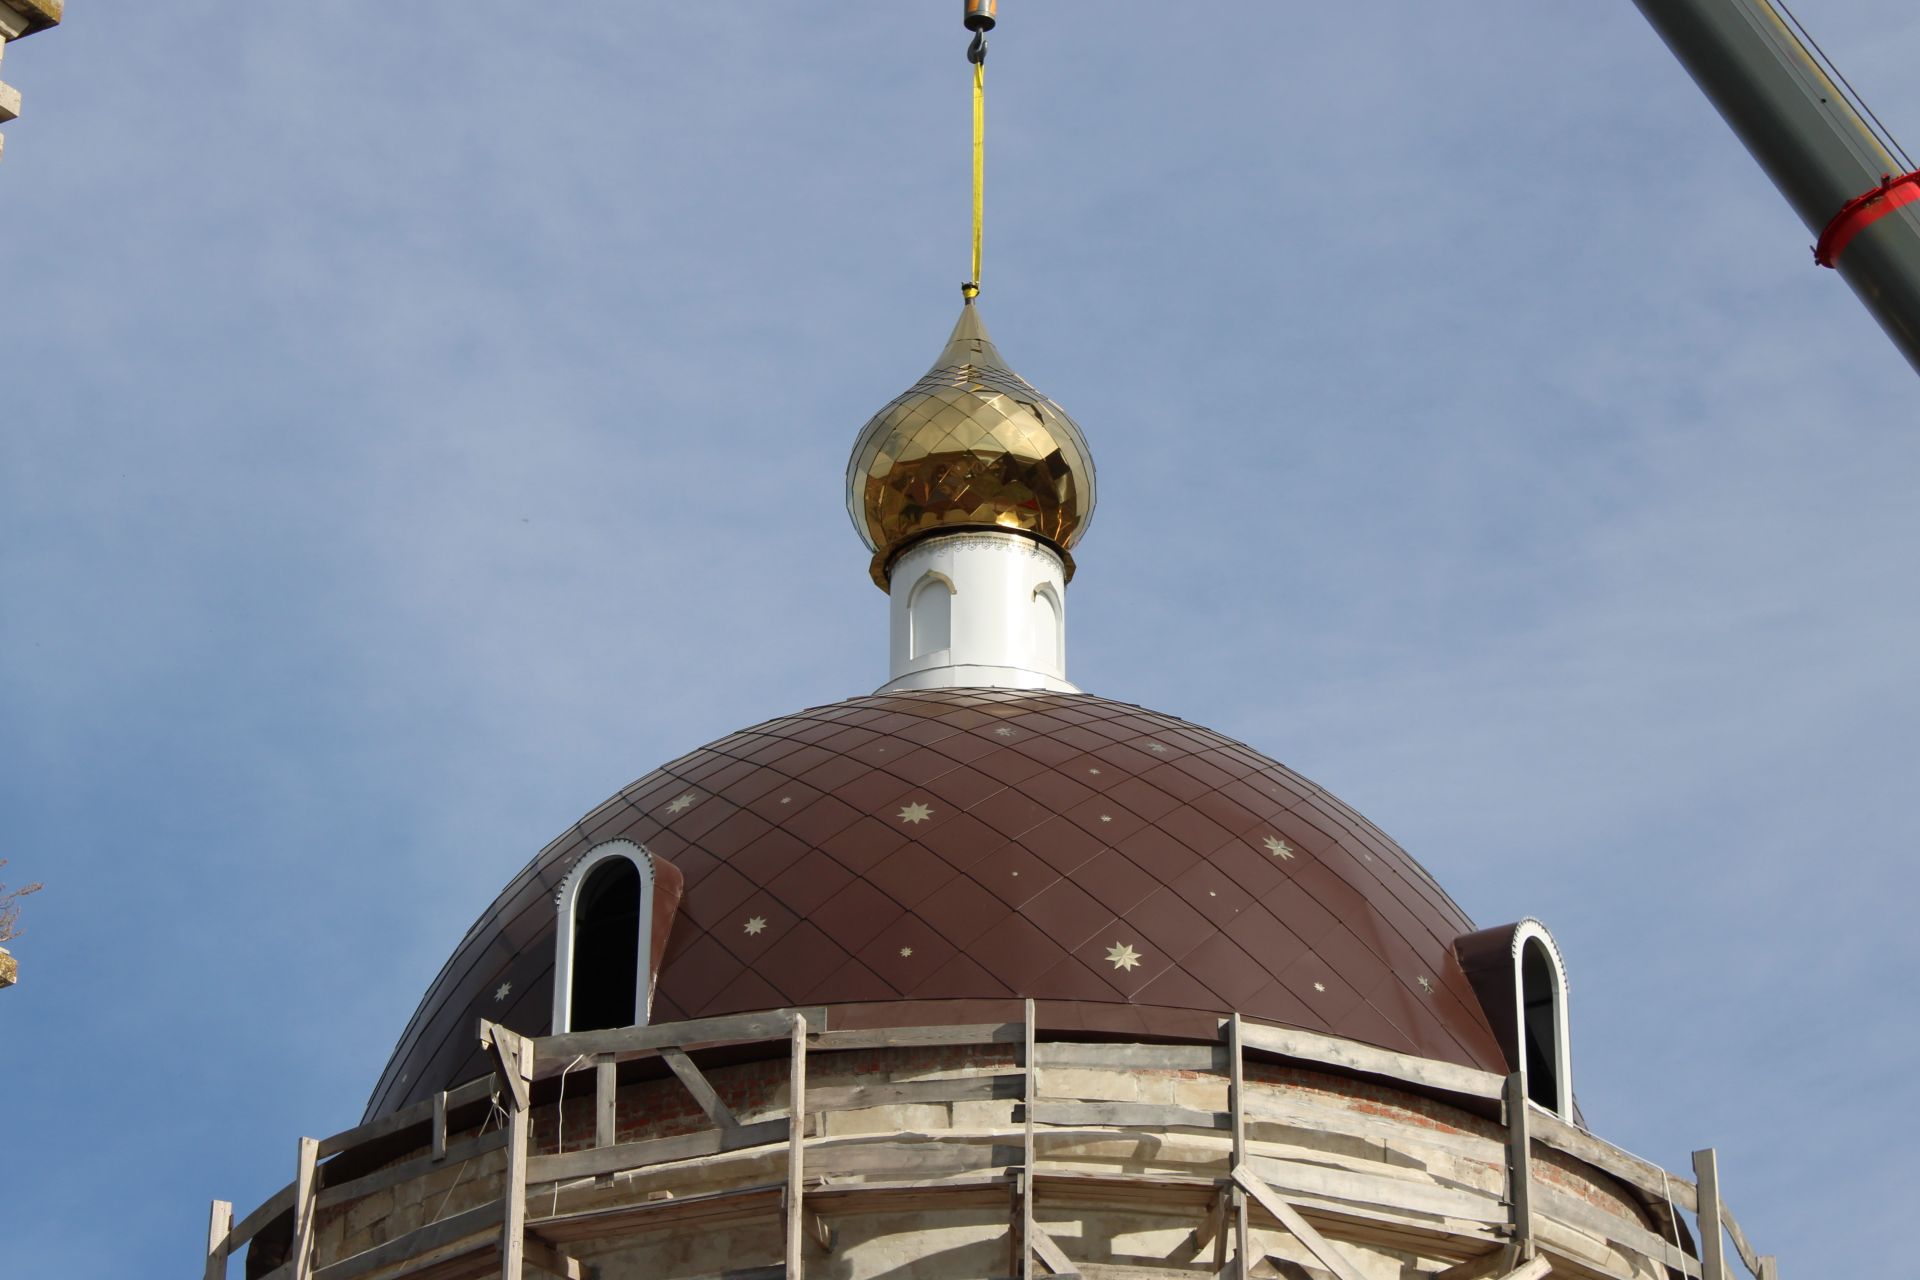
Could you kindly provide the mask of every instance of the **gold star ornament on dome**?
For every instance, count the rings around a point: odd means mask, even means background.
[[[1106,958],[1116,970],[1130,971],[1139,966],[1142,956],[1129,944],[1116,942],[1107,952]]]
[[[901,809],[897,816],[902,822],[910,824],[918,824],[927,820],[932,816],[932,811],[925,803],[915,802],[908,804]]]

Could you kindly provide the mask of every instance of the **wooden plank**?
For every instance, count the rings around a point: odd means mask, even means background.
[[[1501,1076],[1476,1069],[1402,1054],[1335,1037],[1287,1028],[1250,1024],[1243,1030],[1244,1046],[1292,1059],[1387,1078],[1444,1092],[1491,1100],[1500,1099],[1505,1084]]]
[[[204,1280],[226,1280],[229,1251],[229,1237],[233,1224],[233,1208],[230,1202],[213,1199],[210,1210],[207,1251],[204,1267]]]
[[[1168,1070],[1220,1071],[1226,1069],[1226,1052],[1220,1045],[1148,1045],[1064,1042],[1043,1044],[1038,1047],[1038,1066],[1045,1067],[1105,1068],[1120,1071],[1144,1069]]]
[[[529,1145],[531,1121],[528,1105],[531,1083],[536,1061],[536,1050],[533,1041],[515,1036],[502,1046],[502,1067],[508,1078],[511,1097],[509,1104],[500,1250],[500,1275],[503,1280],[523,1280],[526,1237],[525,1227]]]
[[[704,1113],[714,1124],[723,1129],[739,1128],[737,1120],[711,1085],[684,1051],[672,1046],[661,1049],[661,1056]]]
[[[312,1280],[316,1218],[317,1206],[315,1192],[318,1140],[302,1136],[299,1141],[293,1200],[294,1222],[290,1258],[293,1280]]]
[[[1292,1194],[1300,1194],[1370,1206],[1505,1227],[1509,1221],[1509,1207],[1497,1196],[1457,1187],[1443,1186],[1429,1181],[1356,1172],[1323,1165],[1274,1159],[1253,1155],[1245,1162],[1258,1171],[1265,1182]]]
[[[1072,1277],[1076,1280],[1080,1274],[1057,1244],[1043,1228],[1033,1227],[1032,1234],[1033,1251],[1053,1276],[1060,1277]]]
[[[1531,1258],[1534,1250],[1535,1231],[1532,1191],[1533,1187],[1531,1149],[1530,1106],[1522,1073],[1514,1072],[1507,1077],[1504,1090],[1504,1115],[1508,1137],[1506,1159],[1510,1224],[1513,1228],[1513,1238],[1519,1246],[1522,1258]]]
[[[1642,1254],[1685,1276],[1697,1277],[1702,1274],[1699,1262],[1635,1220],[1628,1220],[1605,1211],[1584,1199],[1537,1182],[1533,1191],[1537,1212],[1547,1220],[1561,1222],[1603,1239],[1617,1247]]]
[[[441,1162],[429,1154],[379,1169],[350,1181],[321,1189],[317,1198],[317,1208],[328,1209],[404,1183],[432,1172]],[[449,1147],[448,1156],[457,1164],[482,1156],[507,1145],[509,1135],[503,1130],[495,1130]]]
[[[1022,1063],[1025,1077],[1024,1092],[1024,1136],[1021,1171],[1017,1184],[1019,1195],[1019,1280],[1033,1280],[1035,1241],[1034,1206],[1035,1133],[1037,1085],[1036,1024],[1035,1002],[1029,998],[1024,1001]]]
[[[1758,1280],[1778,1280],[1778,1267],[1777,1258],[1772,1255],[1762,1255],[1759,1260],[1760,1264],[1758,1275]]]
[[[447,1150],[447,1095],[445,1091],[437,1091],[433,1099],[432,1128],[430,1146],[431,1158],[436,1161],[444,1160]]]
[[[1738,1254],[1751,1275],[1758,1278],[1760,1273],[1760,1258],[1747,1239],[1744,1232],[1723,1199],[1721,1207],[1721,1218]]]
[[[528,1038],[483,1018],[480,1024],[480,1041],[482,1049],[491,1051],[496,1061],[496,1073],[500,1076],[511,1099],[511,1106],[523,1110],[529,1106],[531,1073],[521,1071],[521,1045],[531,1043]]]
[[[1670,1199],[1679,1207],[1691,1212],[1697,1210],[1696,1186],[1690,1179],[1669,1173],[1656,1165],[1610,1144],[1543,1110],[1535,1109],[1531,1122],[1533,1140],[1593,1165],[1634,1186],[1651,1197],[1662,1200]]]
[[[319,1140],[318,1158],[323,1160],[366,1142],[400,1132],[429,1121],[432,1115],[433,1100],[427,1099],[390,1114],[336,1133]]]
[[[1270,1215],[1301,1242],[1316,1259],[1340,1280],[1366,1280],[1345,1254],[1337,1250],[1292,1206],[1271,1191],[1265,1182],[1245,1163],[1235,1165],[1232,1175],[1235,1182]]]
[[[1022,1026],[1016,1023],[959,1024],[943,1027],[913,1028],[884,1028],[867,1030],[817,1031],[811,1035],[811,1048],[820,1052],[903,1047],[935,1047],[1000,1043],[1017,1044],[1021,1042]]]
[[[1552,1269],[1549,1259],[1543,1256],[1537,1256],[1506,1275],[1502,1280],[1541,1280],[1549,1274]]]
[[[539,1270],[562,1280],[590,1280],[598,1274],[597,1268],[591,1267],[541,1239],[536,1235],[529,1235],[524,1244],[526,1261]]]
[[[807,1020],[804,1014],[795,1013],[791,1021],[789,1125],[785,1197],[785,1259],[787,1280],[802,1280],[804,1268],[804,1144],[806,1128],[805,1093],[806,1089]]]
[[[617,1140],[617,1064],[610,1055],[600,1055],[595,1064],[595,1145],[601,1147],[613,1146]]]
[[[1018,1146],[968,1142],[894,1141],[876,1138],[844,1143],[817,1143],[808,1149],[807,1160],[810,1177],[879,1173],[886,1174],[979,1173],[1009,1168],[1018,1173],[1022,1151]]]
[[[289,1183],[269,1197],[253,1210],[233,1228],[229,1238],[229,1251],[236,1251],[251,1240],[261,1230],[288,1210],[293,1205],[295,1188],[294,1183]]]
[[[1029,1110],[1037,1123],[1056,1125],[1080,1125],[1129,1127],[1227,1129],[1231,1122],[1230,1113],[1205,1111],[1173,1105],[1117,1102],[1036,1102]]]
[[[470,1237],[492,1237],[504,1213],[504,1202],[496,1200],[405,1233],[370,1249],[323,1267],[315,1275],[314,1280],[348,1280],[410,1260],[420,1260],[430,1253]],[[482,1242],[490,1252],[493,1246],[489,1239]]]
[[[1245,1027],[1241,1015],[1236,1012],[1226,1022],[1229,1080],[1231,1146],[1230,1165],[1236,1169],[1247,1160],[1245,1088]],[[1232,1184],[1231,1198],[1235,1227],[1234,1266],[1238,1280],[1248,1280],[1256,1261],[1252,1256],[1250,1218],[1246,1192],[1235,1180]]]
[[[1440,1151],[1488,1165],[1504,1166],[1504,1143],[1474,1133],[1437,1129],[1419,1119],[1385,1119],[1373,1114],[1299,1098],[1275,1097],[1256,1091],[1248,1097],[1245,1112],[1247,1122],[1299,1130],[1309,1134],[1339,1134],[1379,1143],[1395,1149],[1414,1147]]]
[[[1698,1218],[1701,1253],[1700,1261],[1703,1280],[1727,1280],[1722,1227],[1723,1212],[1720,1194],[1716,1152],[1712,1147],[1692,1153],[1698,1189]]]
[[[649,1025],[560,1034],[538,1039],[536,1045],[540,1058],[566,1058],[610,1054],[625,1056],[656,1052],[662,1048],[783,1039],[789,1034],[793,1017],[802,1016],[809,1026],[825,1029],[826,1011],[818,1006],[799,1010],[789,1009]]]
[[[712,1129],[686,1135],[633,1142],[554,1155],[531,1157],[528,1162],[529,1184],[541,1184],[609,1174],[778,1142],[789,1135],[790,1123],[785,1117],[746,1125],[731,1131]]]
[[[563,1246],[574,1242],[601,1244],[622,1235],[673,1228],[682,1231],[707,1229],[708,1225],[762,1219],[779,1210],[784,1190],[784,1182],[737,1186],[722,1190],[556,1214],[541,1218],[536,1228],[541,1239]]]
[[[1224,1239],[1224,1227],[1230,1194],[1224,1187],[1215,1192],[1209,1204],[1201,1226],[1195,1229],[1193,1247],[1196,1255],[1211,1243],[1216,1243]],[[1216,1270],[1225,1261],[1222,1257],[1215,1265]]]
[[[975,1076],[871,1085],[837,1086],[809,1089],[808,1109],[815,1113],[836,1112],[915,1103],[946,1103],[1001,1099],[1018,1102],[1022,1096],[1021,1071],[1011,1070]]]
[[[1509,1244],[1497,1247],[1485,1255],[1467,1260],[1431,1276],[1426,1280],[1484,1280],[1488,1277],[1504,1276],[1512,1270],[1517,1258],[1518,1250],[1514,1245]]]
[[[495,1076],[489,1074],[439,1096],[423,1100],[391,1114],[339,1132],[320,1141],[318,1158],[322,1160],[370,1141],[392,1135],[420,1125],[431,1123],[442,1110],[453,1109],[489,1097],[496,1087]]]

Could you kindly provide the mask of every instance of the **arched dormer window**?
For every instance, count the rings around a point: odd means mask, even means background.
[[[1456,940],[1455,951],[1513,1071],[1521,1073],[1529,1100],[1563,1119],[1573,1120],[1567,974],[1564,963],[1550,932],[1538,920],[1526,919],[1517,924],[1494,927]]]
[[[1537,920],[1524,920],[1515,929],[1512,948],[1520,1046],[1519,1058],[1529,1100],[1565,1119],[1571,1119],[1572,1109],[1566,979],[1564,965],[1550,934]]]
[[[1064,670],[1064,630],[1061,603],[1051,584],[1043,583],[1034,588],[1032,613],[1033,623],[1032,643],[1034,660],[1046,669]]]
[[[574,865],[558,892],[553,1031],[559,1033],[646,1024],[651,994],[651,927],[654,910],[655,866],[649,851],[628,840],[612,840],[593,847]]]
[[[951,647],[953,585],[942,575],[930,572],[922,577],[909,598],[910,657],[917,660]]]

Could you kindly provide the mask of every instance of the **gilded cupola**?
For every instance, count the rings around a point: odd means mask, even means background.
[[[892,562],[908,544],[933,533],[973,528],[1026,533],[1061,553],[1071,577],[1070,551],[1088,528],[1095,504],[1095,471],[1090,451],[1078,426],[1060,407],[1007,367],[987,332],[976,305],[969,298],[940,356],[917,383],[880,409],[863,428],[854,447],[847,472],[847,502],[853,522],[874,555],[870,569],[875,583],[888,590]]]

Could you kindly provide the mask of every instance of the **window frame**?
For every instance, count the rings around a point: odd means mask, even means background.
[[[1526,981],[1525,974],[1527,947],[1537,944],[1548,961],[1554,1023],[1553,1048],[1555,1075],[1555,1105],[1543,1108],[1571,1123],[1573,1119],[1573,1099],[1568,980],[1565,963],[1551,934],[1539,920],[1527,918],[1514,927],[1511,944],[1517,1068],[1523,1078],[1524,1095],[1532,1102],[1531,1082],[1528,1078]]]
[[[635,1004],[633,1026],[647,1026],[652,996],[651,947],[655,893],[655,869],[653,855],[643,846],[624,838],[600,842],[581,855],[561,882],[555,896],[557,919],[551,1034],[565,1034],[571,1030],[576,914],[581,891],[595,869],[613,857],[627,858],[639,875],[638,945],[636,949]]]

